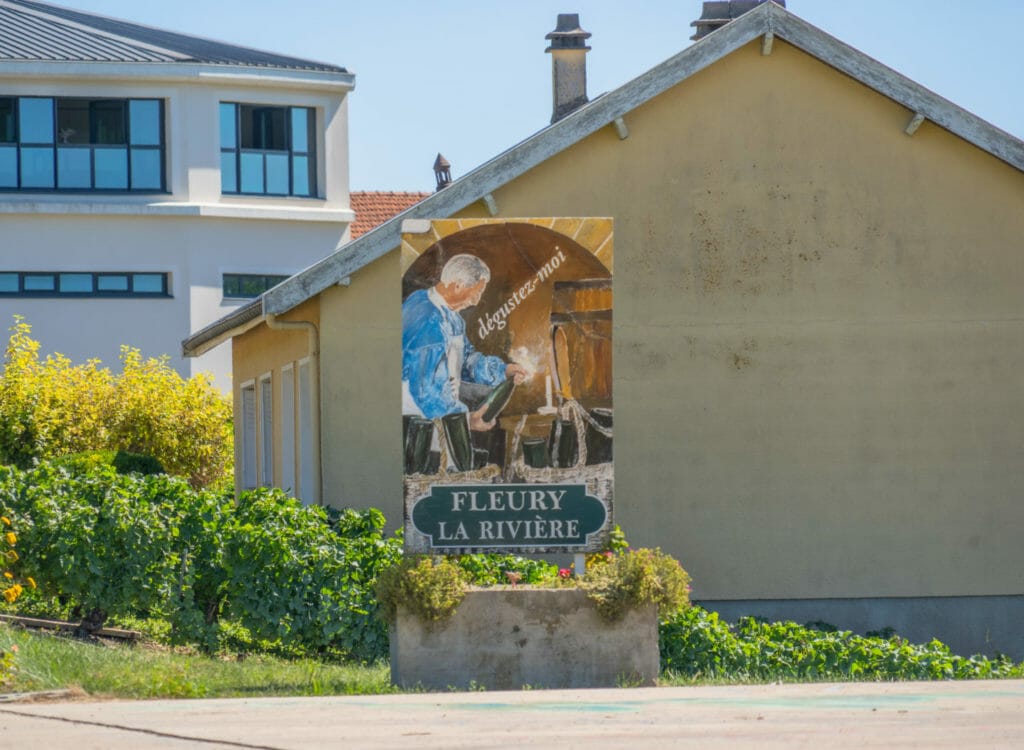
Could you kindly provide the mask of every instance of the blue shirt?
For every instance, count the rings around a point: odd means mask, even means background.
[[[463,380],[495,386],[505,379],[506,362],[499,357],[484,355],[474,349],[465,334],[465,322],[459,314],[446,305],[438,293],[432,289],[417,291],[409,295],[402,305],[403,345],[402,378],[407,383],[411,396],[425,417],[431,419],[455,412],[466,412],[469,408],[458,399],[459,382]]]

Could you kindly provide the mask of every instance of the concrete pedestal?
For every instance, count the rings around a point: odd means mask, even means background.
[[[470,590],[453,615],[439,622],[426,623],[400,606],[391,631],[391,670],[393,683],[404,688],[467,689],[474,685],[493,690],[518,690],[525,686],[540,688],[583,688],[628,685],[653,685],[659,673],[658,623],[655,605],[628,612],[623,618],[611,624],[600,616],[584,592],[577,589],[545,589],[496,587]]]

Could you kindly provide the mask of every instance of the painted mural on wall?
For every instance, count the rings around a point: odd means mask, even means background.
[[[613,475],[612,332],[612,223],[610,219],[413,220],[402,227],[402,404],[406,548],[407,552],[540,551],[585,552],[602,548],[612,523]]]

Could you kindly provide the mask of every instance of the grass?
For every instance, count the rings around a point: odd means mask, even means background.
[[[268,656],[228,657],[219,658],[173,651],[148,644],[131,645],[81,642],[67,637],[39,634],[0,624],[0,651],[9,651],[16,645],[15,664],[17,671],[12,681],[0,688],[0,692],[25,692],[64,689],[81,690],[90,697],[135,699],[345,695],[396,692],[390,683],[389,671],[386,665],[366,666],[328,663],[311,660],[287,660]]]

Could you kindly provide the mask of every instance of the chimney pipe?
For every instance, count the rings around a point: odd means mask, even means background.
[[[704,3],[701,18],[690,23],[696,30],[691,38],[694,42],[704,37],[765,2],[774,2],[785,8],[785,0],[718,0]]]
[[[556,29],[545,36],[552,44],[544,51],[552,54],[552,76],[553,110],[551,123],[558,121],[588,101],[586,90],[586,54],[591,48],[585,45],[585,40],[591,37],[590,33],[581,29],[578,14],[558,14]]]

